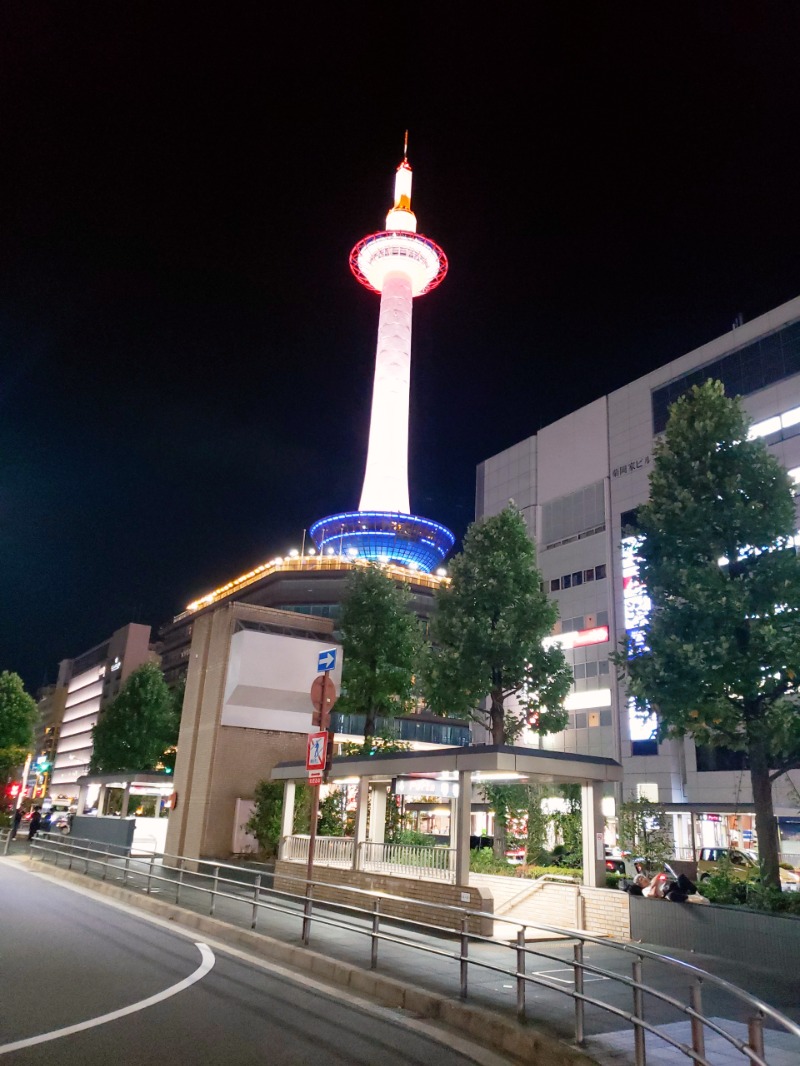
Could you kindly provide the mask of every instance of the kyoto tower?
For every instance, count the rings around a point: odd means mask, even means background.
[[[412,309],[413,299],[434,290],[444,278],[448,263],[439,245],[417,232],[417,220],[411,209],[412,171],[407,159],[407,133],[403,159],[396,171],[394,203],[386,218],[386,228],[360,240],[350,253],[350,268],[357,280],[369,290],[380,294],[377,348],[366,472],[358,511],[335,514],[317,521],[309,531],[319,552],[389,562],[427,573],[440,566],[456,541],[453,534],[442,525],[410,513],[408,478],[408,445]]]

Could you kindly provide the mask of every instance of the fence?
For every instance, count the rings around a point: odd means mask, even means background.
[[[381,899],[410,899],[344,886],[353,902],[330,908],[312,898],[316,882],[294,877],[300,893],[289,893],[264,886],[259,872],[251,884],[243,884],[241,867],[172,855],[146,859],[111,856],[83,841],[45,836],[34,841],[30,853],[43,861],[64,862],[71,870],[77,864],[105,880],[110,877],[150,895],[154,883],[173,892],[176,905],[190,891],[208,899],[208,913],[213,916],[218,899],[232,900],[243,907],[251,929],[256,929],[261,916],[277,911],[301,920],[304,944],[310,943],[315,924],[337,928],[369,939],[369,968],[378,970],[381,943],[391,943],[451,961],[458,969],[460,999],[469,999],[471,975],[475,967],[491,972],[496,980],[505,978],[516,999],[516,1013],[521,1022],[529,1019],[528,992],[532,985],[559,993],[573,1000],[575,1044],[580,1047],[586,1043],[586,1007],[598,1008],[633,1027],[635,1066],[646,1066],[647,1037],[658,1038],[700,1066],[712,1066],[705,1054],[706,1030],[719,1035],[755,1066],[771,1066],[765,1056],[764,1020],[795,1037],[800,1061],[800,1026],[758,998],[696,966],[634,945],[609,941],[573,930],[495,917],[517,929],[516,939],[511,942],[468,932],[469,918],[483,914],[464,908],[445,908],[460,914],[461,928],[454,951],[449,951],[440,927],[424,921],[387,922],[381,913]],[[541,958],[564,962],[541,945],[528,945],[529,933],[545,931],[573,943],[571,988],[531,969],[531,960]],[[710,987],[731,997],[749,1013],[747,1041],[724,1029],[720,1018],[703,1014],[703,989]],[[645,1016],[650,999],[668,1005],[691,1022],[691,1045],[682,1043]],[[586,960],[586,947],[605,948],[630,961],[630,976]],[[629,1008],[585,991],[585,979],[603,978],[629,997]],[[672,990],[690,984],[684,1000],[643,980],[643,965],[666,967]],[[473,950],[477,945],[492,946],[494,954],[477,958]],[[436,933],[434,942],[422,942],[413,935]],[[508,965],[497,965],[497,959],[508,959]],[[302,915],[297,908],[299,899],[303,904]]]
[[[455,849],[434,846],[397,844],[365,841],[359,844],[356,869],[369,872],[408,877],[455,882]],[[321,866],[353,868],[353,838],[325,837],[316,837],[314,863]],[[305,834],[294,834],[283,839],[280,855],[283,860],[306,863],[308,859],[309,836]]]

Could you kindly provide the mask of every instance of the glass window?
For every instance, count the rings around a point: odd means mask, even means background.
[[[561,579],[562,589],[567,589],[571,587],[571,575],[567,574],[568,575],[563,575]]]
[[[595,567],[595,576],[596,580],[601,580],[606,578],[606,564],[602,564]]]
[[[572,574],[572,586],[580,586],[583,582],[583,575],[582,571],[577,571]]]
[[[591,568],[584,571],[583,577],[585,582],[589,582],[594,581],[594,570],[595,569]]]
[[[597,613],[596,622],[597,626],[609,625],[609,615],[608,611],[601,611]]]
[[[575,664],[573,670],[575,679],[581,679],[585,678],[586,674],[586,664]]]
[[[603,660],[598,663],[598,675],[609,675],[609,665],[610,665],[608,660]]]
[[[595,662],[586,662],[585,676],[588,678],[597,676],[598,670],[598,664]]]
[[[555,592],[560,590],[560,578],[551,579],[550,584],[550,591]]]

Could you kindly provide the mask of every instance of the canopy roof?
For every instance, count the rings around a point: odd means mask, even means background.
[[[471,771],[484,780],[523,780],[532,778],[546,783],[594,783],[617,782],[622,780],[622,767],[618,762],[608,758],[512,746],[476,745],[418,751],[340,757],[333,760],[329,780],[333,783],[344,779],[365,777],[387,780],[397,777],[416,776],[447,779],[459,772]],[[269,774],[272,780],[303,780],[308,776],[303,762],[284,762],[276,765]]]

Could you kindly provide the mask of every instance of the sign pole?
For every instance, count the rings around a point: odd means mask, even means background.
[[[313,870],[317,832],[317,825],[319,813],[320,785],[318,781],[312,786],[312,795],[310,833],[306,881],[306,899],[304,907],[304,913],[302,939],[305,944],[309,943],[311,919]],[[319,724],[321,730],[327,727],[325,710],[326,694],[329,671],[325,669],[323,682],[319,689],[319,702],[315,706],[319,713]]]

